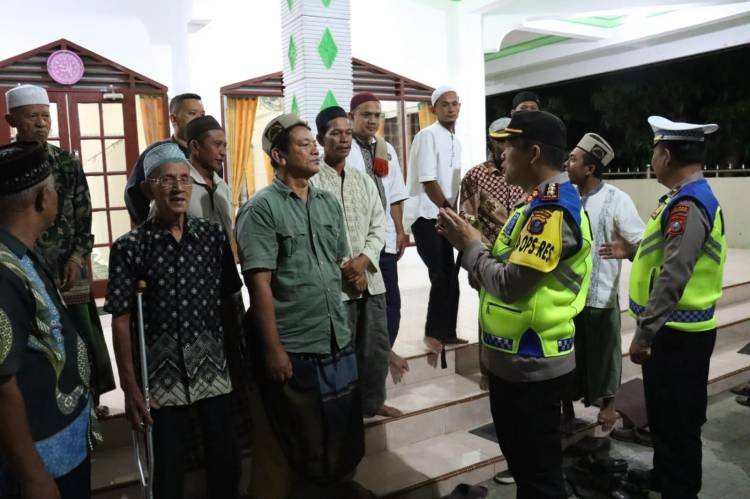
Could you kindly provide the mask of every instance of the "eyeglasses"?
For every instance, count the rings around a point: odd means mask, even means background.
[[[149,182],[159,186],[163,189],[171,189],[180,186],[186,188],[192,187],[192,179],[186,176],[177,178],[173,177],[166,176],[152,179],[149,179]]]

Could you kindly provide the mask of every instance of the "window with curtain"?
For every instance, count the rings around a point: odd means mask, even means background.
[[[168,128],[166,121],[165,104],[165,96],[159,95],[138,94],[136,97],[136,114],[138,134],[138,140],[139,152],[143,151],[151,144],[158,141],[166,139],[169,135]]]
[[[264,128],[272,118],[283,112],[283,101],[282,97],[250,96],[225,96],[225,110],[228,139],[228,157],[229,183],[231,190],[233,206],[239,207],[256,192],[271,183],[273,176],[273,169],[267,156],[263,153],[261,135]]]

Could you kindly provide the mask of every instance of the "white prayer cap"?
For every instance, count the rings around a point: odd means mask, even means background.
[[[502,117],[493,121],[490,125],[488,129],[488,134],[492,134],[494,132],[498,132],[505,129],[512,119],[508,117]]]
[[[143,163],[144,167],[144,175],[147,178],[162,165],[166,163],[183,163],[188,164],[184,154],[176,143],[167,142],[158,145],[145,154]]]
[[[457,91],[454,87],[450,86],[441,86],[434,90],[431,96],[431,102],[432,106],[436,106],[435,105],[440,98],[440,97],[449,92],[457,93]]]
[[[654,145],[660,141],[686,141],[705,142],[705,135],[713,133],[720,127],[716,124],[695,124],[691,123],[675,122],[660,116],[650,116],[647,121],[651,126],[654,133]]]
[[[5,95],[6,99],[6,107],[9,112],[12,109],[28,105],[49,105],[49,98],[45,89],[36,85],[24,84],[15,87],[7,91]]]
[[[613,149],[601,136],[593,133],[586,133],[576,146],[584,151],[593,155],[601,162],[602,166],[607,166],[615,156]]]

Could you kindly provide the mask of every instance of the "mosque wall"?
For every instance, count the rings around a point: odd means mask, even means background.
[[[65,38],[168,86],[170,96],[191,90],[202,95],[208,113],[219,116],[221,112],[220,87],[280,70],[282,63],[280,0],[133,0],[123,1],[79,0],[70,4],[50,0],[39,0],[31,13],[23,3],[9,4],[0,51],[0,59],[11,57],[60,38]],[[446,84],[457,86],[463,105],[457,133],[463,145],[463,163],[465,170],[483,160],[485,152],[484,66],[481,35],[482,27],[480,14],[463,13],[456,2],[431,2],[419,0],[380,0],[376,2],[352,1],[352,55],[404,76],[435,87]]]
[[[747,194],[750,190],[750,177],[729,177],[725,178],[707,178],[722,207],[726,228],[727,240],[730,248],[750,249],[750,230],[744,222],[747,215]],[[657,204],[657,200],[668,191],[654,179],[622,179],[606,181],[625,191],[633,200],[643,220],[647,220]]]

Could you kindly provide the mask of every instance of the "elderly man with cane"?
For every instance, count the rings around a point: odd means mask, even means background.
[[[153,424],[154,466],[153,486],[155,497],[162,499],[183,498],[183,475],[185,459],[185,437],[191,412],[195,411],[199,420],[206,457],[207,498],[238,498],[240,470],[238,441],[233,427],[230,400],[232,385],[225,352],[225,332],[230,323],[232,297],[241,287],[226,233],[218,223],[185,215],[190,201],[192,183],[189,166],[179,148],[173,144],[163,144],[152,149],[144,159],[145,176],[155,204],[154,215],[143,224],[119,238],[112,246],[106,310],[112,313],[115,353],[125,398],[126,414],[134,429]],[[131,315],[138,281],[145,281],[146,285],[143,295],[143,324],[151,401],[150,414],[135,374],[131,328]]]

